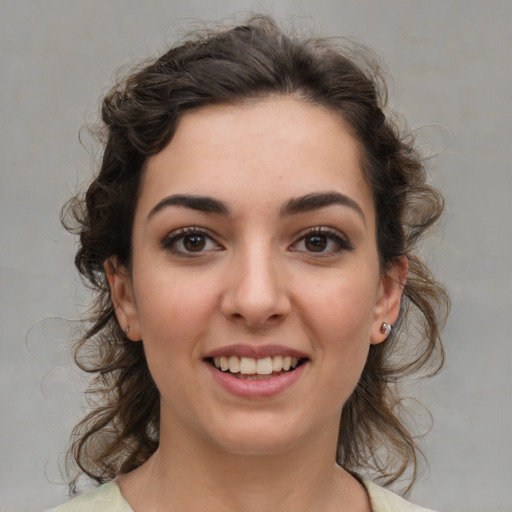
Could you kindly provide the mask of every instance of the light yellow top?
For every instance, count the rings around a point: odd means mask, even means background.
[[[94,490],[79,496],[48,512],[133,512],[132,508],[122,496],[118,485],[112,481],[101,486]],[[359,477],[369,494],[373,512],[433,512],[417,506],[408,502],[392,492],[377,485],[363,477]]]

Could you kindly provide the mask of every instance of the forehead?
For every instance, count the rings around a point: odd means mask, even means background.
[[[274,97],[245,102],[237,105],[214,105],[200,108],[184,114],[171,141],[165,149],[147,161],[142,185],[141,208],[148,209],[160,198],[171,193],[191,193],[212,195],[235,203],[267,203],[320,190],[335,190],[352,197],[368,209],[373,210],[373,199],[362,173],[360,144],[352,135],[339,115],[322,106],[318,106],[290,97]]]

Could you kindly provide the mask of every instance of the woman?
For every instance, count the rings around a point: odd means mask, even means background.
[[[418,241],[439,216],[443,202],[438,192],[426,184],[424,168],[409,139],[399,131],[384,112],[385,91],[376,69],[361,55],[322,40],[303,40],[284,35],[269,18],[255,17],[242,26],[200,34],[188,40],[121,82],[104,98],[102,116],[106,129],[106,143],[100,171],[82,200],[77,198],[68,206],[81,240],[75,263],[97,294],[89,329],[76,348],[78,366],[96,376],[91,391],[96,397],[94,409],[75,429],[72,453],[79,470],[103,485],[55,510],[113,510],[120,511],[209,510],[422,511],[359,474],[369,471],[385,486],[410,470],[415,477],[417,446],[399,415],[399,378],[427,368],[434,373],[442,363],[439,329],[448,301],[414,251]],[[404,332],[412,315],[419,335],[415,341]]]

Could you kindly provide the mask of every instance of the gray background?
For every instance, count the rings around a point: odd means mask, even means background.
[[[448,361],[441,376],[412,386],[435,417],[434,427],[423,443],[430,465],[411,496],[414,501],[444,511],[512,512],[511,394],[512,386],[512,315],[511,114],[511,1],[385,1],[302,0],[293,1],[163,0],[137,1],[3,0],[0,6],[1,47],[0,127],[1,131],[0,252],[1,305],[0,310],[0,512],[39,511],[66,500],[66,488],[59,470],[69,432],[81,413],[81,380],[70,364],[66,341],[72,334],[68,319],[75,319],[87,299],[72,266],[74,242],[60,227],[58,217],[61,205],[89,171],[92,143],[85,133],[82,147],[77,139],[82,124],[96,119],[98,97],[111,83],[114,71],[123,64],[154,54],[193,18],[218,19],[235,12],[264,11],[312,28],[320,34],[353,36],[376,49],[387,63],[394,79],[392,98],[417,134],[426,156],[446,150],[431,160],[434,180],[446,194],[447,210],[441,229],[428,254],[453,297],[453,312],[445,333]]]

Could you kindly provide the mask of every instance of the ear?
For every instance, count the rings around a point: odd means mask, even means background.
[[[386,272],[382,275],[377,297],[374,313],[374,320],[372,325],[371,338],[371,344],[378,344],[388,339],[389,333],[382,332],[382,324],[386,323],[393,326],[399,315],[402,295],[404,287],[406,283],[408,271],[408,258],[404,256],[395,261]]]
[[[133,292],[131,277],[129,272],[124,266],[119,264],[116,256],[106,260],[104,264],[107,279],[110,287],[111,297],[112,301],[119,324],[126,334],[127,338],[133,341],[141,341],[140,326],[138,311]]]

